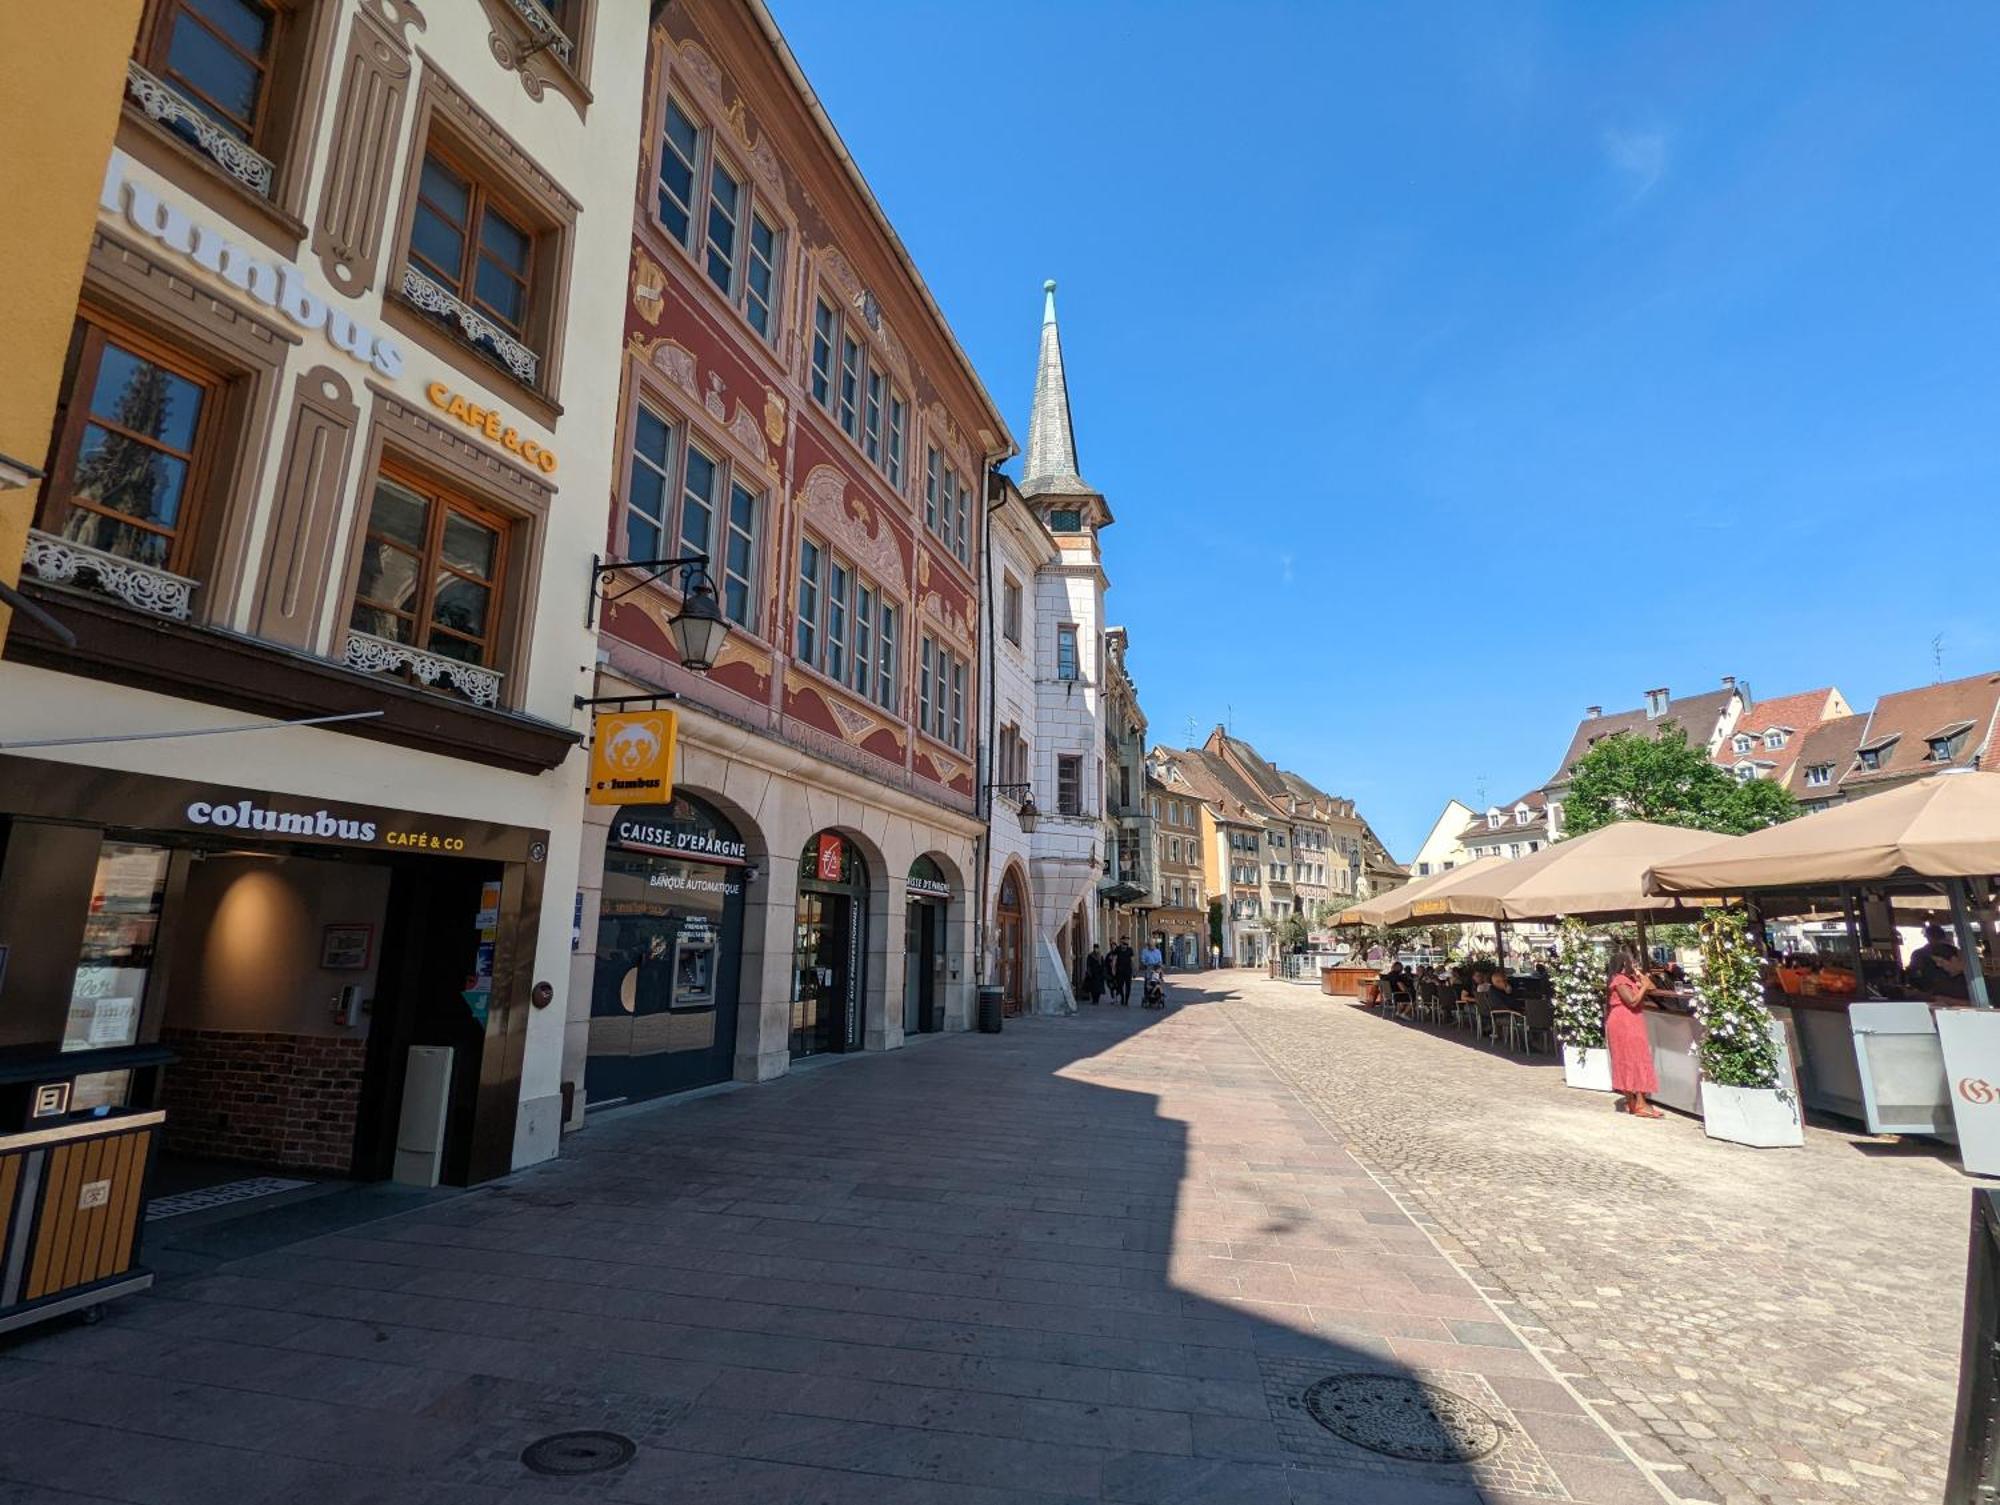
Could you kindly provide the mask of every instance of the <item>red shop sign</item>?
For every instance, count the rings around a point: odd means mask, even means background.
[[[820,881],[838,883],[842,879],[844,864],[844,846],[842,838],[836,835],[824,834],[818,838],[817,867],[817,876]]]

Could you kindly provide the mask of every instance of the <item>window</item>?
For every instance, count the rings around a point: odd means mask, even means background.
[[[898,708],[899,700],[897,677],[899,636],[898,627],[898,609],[884,600],[879,607],[879,626],[877,634],[878,674],[876,698],[878,704],[893,712]]]
[[[947,550],[954,549],[954,534],[956,511],[956,474],[947,466],[941,470],[937,509],[939,521],[937,535]]]
[[[950,700],[949,745],[962,751],[965,747],[965,701],[967,682],[967,664],[953,655],[950,662]]]
[[[870,364],[867,373],[863,431],[863,450],[870,462],[880,465],[882,453],[885,384],[882,374]]]
[[[1077,816],[1083,814],[1082,775],[1082,759],[1074,755],[1060,755],[1057,760],[1057,809],[1059,814]]]
[[[1080,679],[1078,656],[1078,628],[1073,625],[1060,625],[1056,632],[1056,678],[1061,681],[1076,681]]]
[[[722,610],[732,622],[755,631],[755,581],[762,494],[730,480],[728,464],[710,457],[697,445],[680,442],[671,423],[642,402],[636,409],[625,499],[625,556],[639,561],[689,553],[709,554],[722,594]],[[726,494],[728,511],[725,525],[718,535],[717,514]],[[671,512],[677,498],[678,519]]]
[[[1052,509],[1049,514],[1048,525],[1052,532],[1061,533],[1077,533],[1083,531],[1081,512],[1075,509]]]
[[[816,303],[811,358],[810,388],[814,401],[831,411],[832,406],[832,361],[838,321],[829,307],[821,301]]]
[[[1494,830],[1502,829],[1503,818],[1499,811],[1495,810],[1488,813],[1488,828]]]
[[[268,131],[276,44],[281,24],[279,12],[259,0],[161,0],[135,54],[143,67],[198,111],[203,122],[223,134],[269,155]],[[176,117],[167,126],[199,150],[223,160],[205,139],[200,122]]]
[[[1884,754],[1887,750],[1887,745],[1859,749],[1858,758],[1863,770],[1876,771],[1882,767]]]
[[[935,647],[933,640],[926,634],[921,640],[919,671],[918,726],[927,732],[933,723],[933,698]]]
[[[1804,782],[1808,787],[1824,787],[1832,782],[1833,767],[1832,763],[1822,763],[1808,766],[1805,771]]]
[[[1733,740],[1733,746],[1736,753],[1740,755],[1747,754],[1752,750],[1754,744],[1752,736],[1745,734],[1737,734]]]
[[[40,517],[42,527],[73,542],[154,568],[186,574],[193,535],[188,526],[198,500],[213,404],[219,383],[137,338],[111,332],[94,322],[76,323]]]
[[[1928,740],[1929,758],[1935,762],[1950,762],[1954,754],[1954,748],[1957,738],[1953,737],[1939,737]]]
[[[1774,728],[1766,731],[1764,735],[1764,746],[1770,750],[1780,750],[1785,745],[1786,735],[1782,728]]]
[[[961,564],[970,565],[971,544],[970,509],[971,485],[961,479],[955,487],[956,507],[956,531],[955,554]]]
[[[875,664],[872,645],[877,597],[876,590],[857,578],[854,611],[854,642],[849,680],[851,688],[867,699],[873,699]]]
[[[538,265],[536,227],[532,218],[439,146],[427,148],[420,168],[410,227],[407,271],[430,290],[408,294],[411,303],[530,386],[538,379],[537,322],[547,275]]]
[[[926,454],[925,499],[925,525],[930,532],[937,533],[939,526],[939,515],[938,506],[942,461],[939,452],[933,447],[927,447]]]
[[[1733,771],[1736,778],[1740,783],[1747,783],[1755,779],[1757,775],[1756,765],[1745,762],[1736,765]]]
[[[720,291],[731,297],[735,293],[739,250],[742,185],[726,168],[719,159],[711,167],[707,222],[705,266],[709,278]]]
[[[900,494],[904,486],[904,461],[906,441],[907,413],[905,400],[892,392],[889,405],[888,441],[886,455],[886,475],[892,487]]]
[[[922,639],[919,672],[919,728],[938,740],[960,750],[965,748],[965,714],[968,664],[943,645],[926,634]]]
[[[823,559],[821,547],[810,539],[801,539],[797,604],[796,657],[804,663],[818,664],[818,630]]]
[[[862,362],[860,343],[850,336],[843,336],[840,343],[840,367],[836,416],[840,427],[851,438],[859,438],[859,390]]]
[[[971,483],[954,470],[933,445],[926,448],[924,520],[926,529],[939,539],[947,551],[969,566],[971,549]]]
[[[762,215],[752,214],[751,230],[744,300],[745,313],[753,327],[768,341],[776,338],[775,311],[780,288],[779,274],[782,263],[780,234]]]
[[[496,655],[499,595],[505,560],[506,530],[504,522],[477,506],[387,470],[375,482],[349,627],[375,637],[470,664],[490,665]]]
[[[657,203],[659,219],[674,239],[684,246],[689,244],[692,223],[697,160],[699,156],[700,130],[673,98],[666,103]]]
[[[1004,576],[1003,580],[1002,601],[1003,632],[1007,640],[1017,646],[1021,644],[1022,590],[1021,584],[1010,576]]]
[[[836,680],[844,682],[847,674],[847,654],[850,577],[846,568],[835,561],[828,571],[828,599],[826,613],[825,673]]]

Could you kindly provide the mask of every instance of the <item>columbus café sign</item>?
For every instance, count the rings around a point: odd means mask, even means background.
[[[219,278],[302,329],[320,332],[338,350],[392,380],[404,374],[405,355],[400,346],[329,303],[312,289],[296,264],[256,256],[209,225],[164,201],[141,183],[126,178],[132,160],[120,150],[111,151],[98,206],[109,214],[122,214],[133,229]]]

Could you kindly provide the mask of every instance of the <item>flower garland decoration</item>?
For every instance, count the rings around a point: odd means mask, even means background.
[[[1699,926],[1703,973],[1694,988],[1694,1014],[1702,1030],[1698,1050],[1703,1078],[1723,1086],[1764,1089],[1779,1087],[1779,1063],[1771,1016],[1764,1002],[1760,952],[1752,939],[1747,917],[1741,909],[1717,908],[1704,915]]]
[[[1571,917],[1561,920],[1559,945],[1552,972],[1555,1027],[1559,1040],[1581,1053],[1605,1047],[1604,1021],[1608,987],[1606,961],[1582,922]]]

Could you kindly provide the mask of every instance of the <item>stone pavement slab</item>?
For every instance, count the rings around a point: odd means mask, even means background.
[[[1527,1499],[1653,1505],[1665,1497],[1630,1448],[1545,1361],[1238,1025],[1241,1001],[1181,988],[1165,1016],[1102,1008],[802,1071],[770,1085],[605,1115],[566,1143],[563,1159],[468,1195],[279,1247],[246,1235],[241,1255],[169,1278],[155,1294],[112,1306],[100,1326],[44,1331],[0,1347],[0,1500],[492,1502],[539,1499],[843,1502],[1377,1502],[1381,1505],[1514,1505]],[[1356,1378],[1420,1379],[1484,1452],[1469,1463],[1395,1457],[1327,1429],[1320,1415],[1407,1439],[1417,1412],[1342,1398]],[[536,1438],[572,1430],[614,1431],[636,1444],[630,1460],[603,1473],[555,1480],[528,1472],[520,1454]]]
[[[1654,1123],[1613,1114],[1608,1097],[1564,1088],[1559,1067],[1481,1048],[1459,1033],[1389,1021],[1297,986],[1230,973],[1221,1012],[1375,1171],[1530,1342],[1684,1499],[1743,1505],[1915,1504],[1940,1499],[1955,1401],[1971,1186],[1946,1148],[1809,1125],[1804,1149],[1758,1151],[1707,1140],[1698,1121],[1674,1114]],[[1564,1481],[1590,1489],[1589,1470],[1572,1462]],[[1446,1322],[1464,1342],[1482,1319]]]

